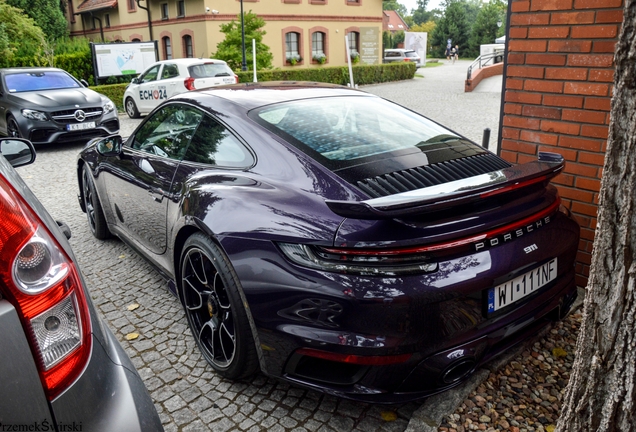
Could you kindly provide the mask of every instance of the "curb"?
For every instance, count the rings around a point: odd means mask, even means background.
[[[427,398],[421,407],[413,413],[405,432],[437,432],[444,417],[454,413],[463,401],[481,384],[486,381],[490,373],[497,371],[510,362],[524,351],[527,347],[531,347],[534,343],[550,331],[553,325],[548,325],[534,337],[525,341],[496,357],[476,371],[469,379],[460,385],[443,393]],[[578,295],[569,312],[576,311],[583,303],[585,292],[584,288],[578,288]]]

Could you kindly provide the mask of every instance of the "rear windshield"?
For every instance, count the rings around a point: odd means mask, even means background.
[[[393,152],[407,153],[425,151],[428,145],[461,139],[458,135],[435,123],[400,106],[379,98],[362,96],[320,98],[301,100],[272,105],[257,110],[249,115],[270,130],[288,140],[297,147],[313,156],[317,154],[330,161],[357,161],[363,158],[374,157],[378,158]]]
[[[42,90],[80,88],[80,84],[65,72],[55,71],[49,71],[45,72],[30,72],[11,74],[5,75],[5,82],[7,90],[11,93]]]
[[[414,51],[409,51],[405,52],[406,57],[418,57],[418,54]]]
[[[196,79],[199,78],[204,78],[226,76],[232,76],[233,74],[232,70],[225,64],[206,63],[204,64],[189,66],[188,69],[191,77]]]

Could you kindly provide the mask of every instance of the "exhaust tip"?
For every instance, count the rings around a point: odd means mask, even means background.
[[[463,359],[450,365],[443,371],[441,376],[443,383],[448,384],[452,384],[457,382],[461,380],[471,374],[474,370],[476,366],[476,361],[473,359]]]

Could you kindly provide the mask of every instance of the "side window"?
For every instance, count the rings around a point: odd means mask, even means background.
[[[245,147],[222,125],[210,117],[204,116],[199,126],[192,139],[185,155],[184,160],[194,162],[226,167],[239,168],[247,167],[252,165],[254,161],[253,157]]]
[[[132,148],[160,156],[177,160],[181,160],[185,154],[189,142],[202,117],[202,113],[198,110],[189,106],[177,104],[171,104],[165,106],[156,112],[143,124],[134,137],[131,144]]]
[[[143,83],[148,82],[154,81],[158,78],[157,77],[159,71],[160,65],[157,65],[148,70],[140,77],[139,82]]]
[[[161,79],[168,79],[172,78],[177,77],[179,76],[179,72],[178,67],[176,64],[164,64],[164,66],[161,75]]]

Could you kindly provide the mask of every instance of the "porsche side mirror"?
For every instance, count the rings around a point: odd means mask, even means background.
[[[88,88],[89,86],[88,82],[86,80],[82,79],[80,79],[81,84],[85,87]]]
[[[122,149],[122,145],[123,141],[121,135],[112,135],[105,138],[97,139],[95,146],[98,153],[104,156],[117,156],[121,153]]]
[[[0,152],[13,167],[17,167],[30,164],[34,162],[36,157],[36,152],[32,143],[27,139],[8,137],[0,139]]]

